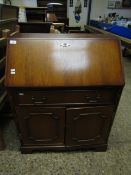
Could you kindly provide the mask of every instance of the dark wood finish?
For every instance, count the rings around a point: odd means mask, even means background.
[[[111,104],[115,102],[115,96],[118,89],[112,88],[109,89],[103,89],[77,90],[61,90],[47,91],[49,90],[44,91],[38,90],[40,91],[23,90],[15,91],[14,96],[14,100],[15,104],[19,104],[20,106],[27,105],[34,105],[39,104],[43,105],[56,104],[78,104],[88,104],[92,105],[93,104],[98,105],[107,104]],[[77,96],[77,101],[76,99]]]
[[[21,108],[17,108],[17,114],[21,115],[20,116],[19,120],[20,128],[20,129],[22,133],[22,139],[25,145],[30,144],[35,145],[39,144],[46,145],[64,145],[64,138],[65,118],[65,112],[64,108],[51,108],[35,107],[37,108],[31,107],[25,107],[27,108],[22,107]]]
[[[8,93],[16,111],[16,122],[19,129],[21,142],[21,149],[22,153],[31,153],[32,151],[51,150],[59,151],[66,150],[83,150],[87,149],[97,151],[105,151],[107,147],[108,138],[120,97],[124,83],[123,69],[121,60],[120,45],[116,38],[111,38],[107,36],[100,35],[72,34],[65,35],[31,34],[21,34],[10,38],[8,41],[8,45],[5,83],[8,89]]]
[[[97,107],[79,108],[68,108],[67,111],[67,128],[68,132],[66,134],[66,144],[69,145],[76,145],[81,147],[81,145],[96,144],[106,144],[108,133],[110,127],[110,123],[112,119],[113,108],[111,107],[105,107],[99,106],[101,107]]]
[[[47,7],[41,7],[37,8],[33,7],[26,7],[25,10],[26,8],[26,12],[27,22],[45,22],[46,20],[46,15]]]

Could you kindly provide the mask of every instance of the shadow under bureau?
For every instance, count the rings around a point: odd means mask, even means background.
[[[12,37],[8,41],[6,72],[6,77],[5,84],[7,88],[10,99],[16,113],[15,121],[19,132],[21,143],[21,149],[22,153],[30,153],[35,150],[39,151],[44,150],[73,150],[92,149],[98,151],[105,151],[107,147],[108,138],[120,97],[124,84],[123,67],[122,69],[120,46],[119,42],[116,38],[100,35],[74,34],[18,34]]]

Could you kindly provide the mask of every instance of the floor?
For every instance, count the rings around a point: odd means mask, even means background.
[[[6,143],[6,147],[5,151],[0,151],[0,175],[131,175],[131,106],[131,58],[123,58],[124,67],[126,82],[119,105],[115,119],[109,139],[109,144],[107,152],[66,152],[60,153],[48,152],[28,154],[21,154],[19,150],[20,143],[19,142],[15,126],[13,122],[11,121],[6,124],[4,134]]]

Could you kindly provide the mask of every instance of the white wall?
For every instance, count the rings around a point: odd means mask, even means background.
[[[11,0],[12,4],[12,5],[19,6],[26,6],[33,7],[37,7],[37,0]]]
[[[131,18],[131,9],[120,9],[114,10],[116,9],[111,10],[113,9],[108,9],[107,11],[106,9],[106,14],[115,12],[119,14],[119,15],[124,17]]]
[[[109,9],[107,8],[108,4],[108,0],[92,0],[91,16],[91,19],[98,18],[100,16],[104,17],[104,15],[107,16],[107,14],[111,12],[111,13],[115,12],[119,14],[121,16],[128,17],[128,18],[130,17],[131,19],[131,9]]]
[[[77,1],[78,0],[73,0],[73,7],[69,7],[69,0],[67,2],[68,7],[67,5],[67,15],[69,18],[69,26],[81,26],[82,30],[83,29],[85,24],[87,23],[87,17],[88,7],[84,7],[84,2],[85,1],[81,0],[82,6],[82,13],[80,14],[81,18],[81,19],[78,24],[75,20],[74,13],[75,5]]]
[[[0,3],[3,4],[3,0],[0,0]]]
[[[91,18],[96,18],[100,16],[102,16],[103,17],[105,12],[106,2],[108,0],[92,0],[91,10],[91,14],[90,18],[93,19]]]

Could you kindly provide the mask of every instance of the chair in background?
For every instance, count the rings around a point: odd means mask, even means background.
[[[55,28],[56,29],[60,31],[62,34],[64,31],[65,24],[61,22],[60,23],[56,15],[54,14],[56,13],[51,12],[47,12],[46,15],[46,21],[48,22],[52,22],[52,24]]]
[[[49,22],[58,22],[58,20],[55,14],[56,13],[47,12],[46,15],[46,21]]]

